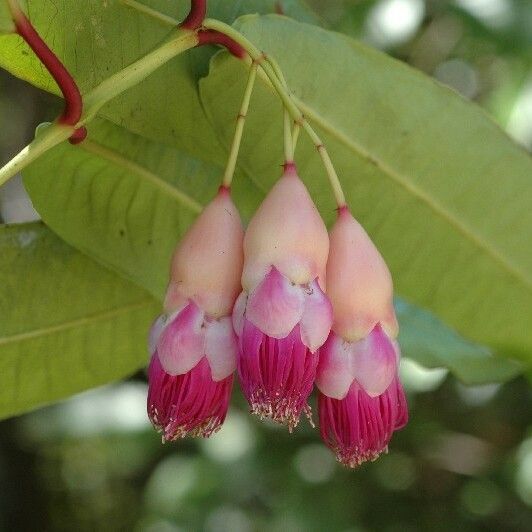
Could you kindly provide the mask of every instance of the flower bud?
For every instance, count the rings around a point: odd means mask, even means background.
[[[151,357],[149,375],[148,414],[153,424],[163,435],[163,440],[171,440],[189,435],[207,437],[220,428],[227,413],[236,362],[237,340],[232,324],[231,311],[239,291],[243,259],[243,232],[238,212],[231,199],[228,190],[222,188],[215,199],[206,207],[178,245],[172,260],[170,279],[164,304],[165,312],[152,326],[149,341]]]
[[[288,166],[284,174],[269,193],[251,221],[244,237],[244,268],[242,278],[243,291],[236,302],[233,314],[233,322],[239,341],[238,370],[243,391],[254,414],[288,425],[290,431],[297,425],[301,412],[310,412],[307,400],[313,386],[318,358],[317,350],[327,338],[332,321],[332,309],[324,292],[326,260],[328,253],[328,235],[322,220],[305,187],[299,178],[293,166]]]
[[[342,208],[330,235],[330,251],[327,266],[327,291],[334,310],[334,322],[328,340],[321,349],[316,381],[319,392],[318,398],[321,436],[325,442],[335,453],[340,462],[354,468],[366,460],[373,460],[386,450],[393,433],[407,423],[408,415],[406,400],[398,375],[399,347],[395,339],[398,329],[393,306],[393,287],[390,273],[383,259],[364,230],[346,209]]]

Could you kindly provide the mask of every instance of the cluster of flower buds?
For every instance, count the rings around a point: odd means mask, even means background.
[[[208,437],[222,426],[228,407],[235,368],[252,413],[286,425],[291,432],[303,413],[310,417],[309,397],[316,382],[321,436],[342,463],[353,468],[385,451],[394,431],[405,425],[408,416],[405,396],[398,376],[399,348],[395,339],[398,329],[392,304],[393,286],[388,268],[366,233],[345,207],[341,208],[330,235],[295,167],[291,162],[256,212],[244,234],[239,215],[227,189],[222,187],[214,200],[203,211],[175,251],[163,315],[153,325],[150,336],[150,353],[148,415],[165,440],[173,440],[187,435]]]

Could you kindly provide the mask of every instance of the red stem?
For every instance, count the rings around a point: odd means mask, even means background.
[[[85,127],[82,127],[75,130],[68,140],[71,144],[75,145],[81,143],[87,136],[87,131]]]
[[[191,0],[191,7],[189,12],[187,16],[180,25],[181,28],[189,29],[194,30],[200,27],[204,20],[206,16],[207,2],[206,0]]]
[[[226,47],[229,52],[237,58],[242,59],[246,56],[246,51],[241,45],[226,35],[216,30],[200,30],[198,34],[199,41],[198,46],[206,44],[217,44]]]
[[[57,83],[62,93],[65,100],[65,107],[63,112],[58,119],[59,123],[73,126],[79,121],[82,111],[82,97],[75,81],[57,57],[41,38],[25,15],[22,11],[18,11],[14,16],[14,20],[17,32],[26,42],[36,54]]]

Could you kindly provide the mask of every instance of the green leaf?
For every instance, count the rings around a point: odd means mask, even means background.
[[[102,81],[149,52],[169,35],[172,28],[115,0],[106,2],[99,0],[86,0],[76,3],[76,8],[72,10],[72,0],[28,0],[28,16],[41,35],[70,71],[84,94]],[[141,83],[102,108],[101,115],[133,132],[154,140],[178,146],[201,158],[223,162],[223,152],[199,102],[197,80],[207,72],[209,60],[215,47],[201,47],[180,56],[163,66]],[[0,66],[17,76],[45,90],[59,94],[58,87],[28,46],[16,35],[0,36]],[[209,14],[228,22],[245,13],[274,12],[276,2],[272,0],[253,0],[234,2],[217,0],[209,2]],[[173,1],[163,0],[143,0],[142,3],[179,20],[183,18],[190,4],[188,0]],[[312,12],[299,1],[291,0],[283,4],[287,14],[311,22],[316,20]]]
[[[15,27],[9,10],[6,2],[3,0],[0,3],[0,35],[4,33],[12,33],[15,29]]]
[[[0,249],[3,257],[0,263],[0,359],[0,419],[68,396],[72,394],[131,374],[147,362],[146,337],[151,321],[159,311],[159,305],[145,292],[111,273],[64,243],[40,223],[0,226]]]
[[[277,58],[295,95],[304,102],[304,115],[315,125],[331,153],[353,211],[380,248],[393,273],[398,292],[412,302],[428,308],[470,340],[489,346],[501,354],[532,360],[532,208],[532,161],[527,153],[511,141],[479,108],[409,67],[341,35],[277,16],[240,18],[239,29],[260,48]],[[267,188],[277,179],[282,158],[281,106],[265,83],[260,81],[251,101],[240,163],[246,173]],[[228,146],[232,134],[234,114],[243,90],[246,67],[223,52],[213,58],[209,75],[199,84],[203,104],[222,141]],[[327,221],[334,219],[334,205],[315,148],[306,140],[299,145],[296,158],[302,174]]]
[[[400,326],[399,340],[403,355],[429,368],[447,368],[456,377],[466,385],[476,385],[495,382],[504,382],[523,372],[522,364],[496,356],[487,348],[466,341],[436,318],[432,313],[410,304],[400,298],[396,298],[395,307]]]
[[[215,195],[221,178],[220,168],[200,162],[169,147],[148,141],[108,122],[98,120],[89,125],[88,140],[76,146],[65,143],[51,150],[24,172],[24,181],[35,207],[46,223],[66,241],[146,289],[156,297],[162,298],[168,281],[168,271],[171,255],[176,243],[206,202]],[[237,179],[233,190],[235,198],[247,218],[262,197],[261,192],[248,181]]]

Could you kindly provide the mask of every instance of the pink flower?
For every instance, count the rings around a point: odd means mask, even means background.
[[[335,453],[339,462],[354,468],[366,461],[375,459],[386,450],[393,433],[407,424],[408,416],[406,400],[398,375],[399,347],[395,339],[398,329],[392,302],[393,288],[391,277],[386,264],[366,233],[346,208],[342,208],[330,235],[330,252],[327,267],[328,292],[334,311],[334,321],[329,338],[321,349],[316,381],[319,392],[318,399],[321,437]]]
[[[150,334],[151,363],[149,370],[148,414],[153,424],[163,435],[163,440],[173,440],[187,435],[207,437],[220,428],[226,416],[232,387],[233,373],[236,367],[237,339],[232,326],[231,311],[240,288],[243,257],[242,247],[243,233],[239,216],[227,190],[222,188],[215,199],[207,206],[184,237],[173,256],[170,279],[165,301],[165,312],[153,325]]]
[[[243,291],[236,302],[233,314],[233,323],[239,339],[238,369],[241,385],[253,413],[287,425],[290,430],[297,425],[301,412],[311,414],[307,401],[312,390],[318,359],[317,351],[327,338],[332,322],[332,309],[324,292],[325,272],[329,243],[326,229],[305,187],[299,178],[293,165],[287,165],[285,172],[267,196],[251,221],[244,237],[244,268],[242,278]]]

